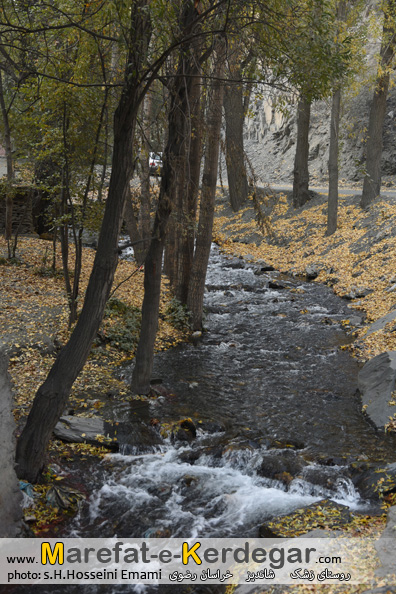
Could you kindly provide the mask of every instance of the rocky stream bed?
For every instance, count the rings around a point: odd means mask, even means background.
[[[379,495],[373,486],[379,465],[391,470],[396,459],[396,437],[377,430],[362,411],[362,403],[357,388],[358,363],[343,348],[350,340],[341,322],[351,314],[347,301],[338,298],[327,287],[270,271],[263,263],[250,264],[243,259],[226,257],[214,245],[207,280],[205,333],[200,339],[156,355],[153,387],[155,396],[147,400],[130,402],[115,401],[101,410],[101,416],[109,420],[104,430],[119,450],[85,475],[86,487],[90,495],[73,522],[63,532],[63,536],[105,537],[249,537],[291,534],[283,531],[292,521],[293,511],[325,501],[329,514],[321,517],[323,526],[341,527],[357,516],[379,513]],[[126,366],[119,370],[120,377],[129,380],[132,367]],[[65,417],[64,422],[76,423],[76,419]]]

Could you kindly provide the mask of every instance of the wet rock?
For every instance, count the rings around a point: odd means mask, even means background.
[[[306,445],[302,442],[298,440],[286,438],[287,439],[277,439],[271,440],[270,445],[270,447],[280,449],[293,449],[297,450],[304,449]]]
[[[269,281],[268,286],[269,289],[278,290],[282,290],[288,288],[284,284],[278,281]]]
[[[363,322],[362,317],[358,315],[351,315],[353,316],[349,316],[349,319],[350,325],[354,327],[361,326]],[[395,316],[396,318],[396,315]]]
[[[182,452],[179,456],[179,460],[185,463],[192,465],[194,465],[196,461],[200,458],[202,452],[199,450],[189,450],[185,452]]]
[[[191,338],[192,343],[196,346],[198,345],[202,338],[202,332],[200,331],[196,331],[192,333]]]
[[[176,397],[175,396],[175,394],[170,390],[164,386],[162,385],[156,385],[153,387],[151,387],[150,394],[151,395],[155,397],[159,397],[161,396],[168,399]]]
[[[273,266],[267,263],[263,260],[260,259],[255,262],[260,266],[260,268],[263,272],[267,272],[274,271],[275,269]]]
[[[171,436],[173,440],[177,441],[190,442],[196,438],[197,431],[195,425],[191,419],[185,419],[180,421],[177,426],[173,430]]]
[[[171,532],[169,529],[159,528],[150,528],[143,534],[143,538],[170,538],[171,536]]]
[[[224,264],[224,268],[235,269],[244,269],[245,267],[245,261],[238,258],[235,258],[230,260],[226,260]]]
[[[257,474],[266,478],[276,479],[286,484],[290,483],[290,477],[292,478],[299,474],[306,464],[306,462],[292,451],[284,451],[286,452],[273,453],[267,452],[263,454],[263,459],[261,465],[257,470]]]
[[[192,487],[198,483],[199,481],[198,477],[197,477],[193,475],[184,475],[184,476],[180,478],[178,482],[180,483],[182,487],[186,487],[188,488]]]
[[[205,432],[211,434],[225,431],[225,427],[220,422],[212,421],[200,421],[199,424],[199,428],[203,430]]]
[[[392,393],[395,389],[396,369],[396,352],[392,351],[387,351],[375,357],[366,363],[359,373],[358,378],[358,384],[359,390],[362,396],[362,401],[365,411],[373,422],[378,427],[384,427],[395,412],[394,407],[389,405],[392,397]]]
[[[357,476],[354,481],[356,489],[357,487],[363,499],[369,499],[378,501],[387,494],[396,492],[396,463],[392,463],[384,466],[374,466]]]
[[[267,274],[267,273],[275,270],[273,266],[265,264],[266,265],[260,266],[254,270],[254,275],[259,276]]]
[[[92,445],[101,446],[117,451],[119,447],[117,438],[110,437],[106,432],[105,423],[103,419],[97,417],[93,418],[89,418],[73,416],[63,416],[57,424],[54,430],[55,437],[63,441],[75,443],[87,443]]]
[[[345,460],[341,457],[338,457],[335,456],[331,457],[324,457],[320,459],[320,464],[327,466],[333,467],[334,466],[342,466],[345,464]]]
[[[150,385],[159,385],[163,383],[163,379],[161,378],[154,378],[150,380]]]
[[[124,454],[129,454],[133,455],[151,453],[158,450],[158,446],[162,444],[163,440],[158,431],[160,425],[149,426],[146,422],[136,419],[135,421],[125,422],[121,422],[115,425],[108,423],[105,424],[105,431],[112,437],[117,437],[120,451]]]
[[[396,546],[396,506],[392,506],[388,511],[386,527],[379,540],[374,544],[381,564],[380,568],[375,571],[376,575],[383,577],[392,574],[396,574],[396,558],[395,554]]]
[[[224,285],[218,285],[206,284],[205,287],[208,292],[211,292],[224,291],[225,288]]]
[[[353,517],[348,507],[334,502],[328,499],[324,499],[318,502],[296,510],[290,514],[276,518],[261,525],[259,529],[259,536],[262,538],[275,538],[291,536],[299,536],[305,534],[313,529],[336,529],[341,528],[351,522]]]
[[[1,461],[0,502],[0,537],[5,538],[17,537],[21,531],[22,525],[22,497],[15,471],[15,440],[14,435],[15,425],[12,413],[12,396],[9,379],[7,371],[7,359],[2,351],[0,351],[0,439]]]
[[[334,471],[331,467],[325,467],[313,465],[308,467],[304,468],[302,475],[304,480],[314,485],[316,485],[329,490],[334,490],[337,488],[337,484],[342,474]]]

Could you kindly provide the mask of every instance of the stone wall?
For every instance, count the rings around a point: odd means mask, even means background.
[[[19,233],[30,233],[34,231],[34,225],[32,203],[34,199],[32,191],[30,187],[19,186],[19,187],[12,187],[13,195],[13,206],[12,227],[14,234],[17,229],[19,224]],[[0,184],[0,232],[3,233],[5,228],[6,200],[6,188],[4,184]]]

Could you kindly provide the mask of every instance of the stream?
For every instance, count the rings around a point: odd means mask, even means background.
[[[119,424],[120,453],[109,456],[87,476],[87,487],[91,495],[63,536],[108,537],[257,537],[260,524],[273,517],[327,498],[364,513],[370,510],[370,503],[361,498],[353,483],[350,467],[353,462],[390,462],[396,459],[396,439],[376,431],[362,414],[360,398],[356,392],[358,364],[341,346],[351,341],[343,330],[341,322],[355,313],[327,287],[274,272],[262,272],[259,265],[224,256],[213,245],[207,278],[205,332],[197,344],[187,343],[156,355],[154,374],[158,397],[135,402],[112,402],[111,415]],[[196,429],[196,437],[186,430],[181,436],[162,438],[152,424],[164,427],[182,419],[191,419]],[[113,587],[112,591],[145,592],[158,591],[153,587]],[[128,366],[120,370],[120,376],[129,382],[132,369]],[[148,437],[142,443],[135,439],[143,428]],[[59,591],[74,592],[70,586]],[[89,592],[102,591],[90,586]]]
[[[205,333],[198,344],[184,344],[156,355],[154,375],[161,384],[158,397],[147,401],[119,403],[113,406],[114,420],[120,423],[121,453],[110,456],[90,480],[95,486],[89,503],[83,508],[69,535],[133,537],[171,536],[178,537],[219,537],[256,536],[263,521],[327,497],[358,511],[368,510],[368,503],[361,499],[348,472],[349,464],[360,460],[389,462],[396,459],[394,438],[376,432],[362,414],[360,399],[356,392],[358,364],[341,346],[350,340],[342,329],[341,321],[353,314],[344,301],[336,297],[329,288],[276,273],[261,273],[259,266],[222,255],[217,247],[213,246],[207,279]],[[153,427],[146,430],[157,438],[143,445],[128,441],[137,425],[148,427],[152,418],[166,424],[190,417],[197,430],[196,439],[186,439],[184,431],[181,439],[162,439]],[[126,381],[130,381],[131,367],[121,370]]]

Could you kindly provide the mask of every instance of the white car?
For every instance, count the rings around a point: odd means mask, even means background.
[[[163,162],[162,161],[162,153],[158,153],[150,152],[149,155],[149,169],[150,175],[157,175],[157,176],[161,175],[162,171]]]

